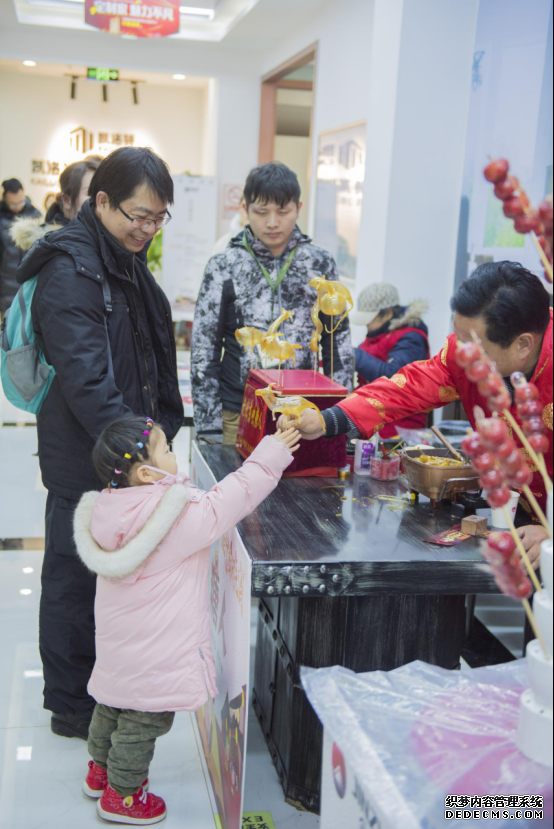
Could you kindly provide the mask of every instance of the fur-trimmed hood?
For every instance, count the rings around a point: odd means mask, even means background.
[[[191,485],[181,484],[128,488],[119,492],[109,491],[86,493],[79,503],[74,515],[74,536],[78,555],[89,570],[108,579],[122,579],[134,581],[139,569],[162,543],[191,500]],[[117,519],[114,523],[114,504],[111,499],[118,499]]]
[[[405,327],[420,327],[423,315],[428,311],[429,306],[427,302],[422,300],[416,300],[406,307],[400,317],[392,319],[387,327],[390,332]]]
[[[41,218],[34,218],[22,217],[14,221],[10,229],[10,234],[12,239],[20,250],[25,252],[29,250],[37,240],[41,239],[48,233],[60,229],[63,225],[59,223],[43,224]]]

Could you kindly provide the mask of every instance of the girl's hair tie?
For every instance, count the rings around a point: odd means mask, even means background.
[[[125,453],[124,457],[127,459],[131,459],[133,457],[130,454],[126,453]]]
[[[144,448],[144,444],[142,442],[138,442],[136,445],[142,450]]]
[[[150,435],[150,432],[148,431],[143,431],[143,433],[141,434],[148,436]]]
[[[119,485],[116,482],[112,481],[111,480],[110,486],[112,487],[116,487]]]
[[[122,473],[122,471],[117,469],[115,469],[114,472],[116,475],[121,475]]]

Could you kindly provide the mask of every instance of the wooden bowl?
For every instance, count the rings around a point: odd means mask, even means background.
[[[466,465],[459,467],[434,467],[420,462],[416,459],[423,454],[439,457],[452,457],[446,448],[437,449],[430,447],[423,451],[419,449],[409,449],[402,452],[404,472],[411,490],[427,496],[433,502],[438,502],[444,499],[451,500],[458,493],[479,489],[478,474],[469,461]]]

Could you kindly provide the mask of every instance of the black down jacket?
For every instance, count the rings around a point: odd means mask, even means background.
[[[67,227],[48,234],[31,248],[18,269],[18,280],[20,284],[39,274],[32,309],[34,330],[47,359],[54,367],[56,375],[37,419],[41,471],[45,487],[56,495],[75,500],[85,491],[102,488],[90,462],[94,443],[104,428],[115,420],[133,414],[151,417],[160,422],[169,440],[173,439],[183,422],[183,406],[178,384],[175,346],[169,302],[147,268],[145,251],[135,255],[120,245],[97,219],[88,200]],[[106,314],[102,285],[104,276],[108,281],[112,296],[113,312]]]
[[[14,222],[22,218],[38,218],[41,214],[32,204],[27,196],[24,210],[17,214],[12,212],[2,200],[0,200],[0,311],[4,311],[9,308],[18,290],[16,271],[22,259],[23,255],[11,236],[10,231]]]

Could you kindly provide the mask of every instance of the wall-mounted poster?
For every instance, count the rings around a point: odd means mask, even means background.
[[[366,122],[361,122],[319,134],[318,144],[314,241],[332,254],[337,264],[340,278],[352,290],[355,286],[366,155]]]

